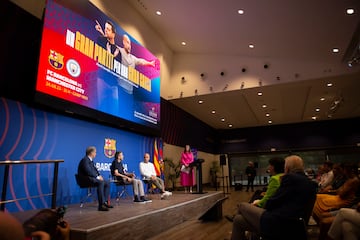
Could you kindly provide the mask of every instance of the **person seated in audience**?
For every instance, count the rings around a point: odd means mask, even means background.
[[[58,213],[60,208],[56,210],[50,209],[45,209],[41,210],[32,217],[23,223],[23,228],[25,233],[26,239],[49,240],[70,240],[70,227],[67,222],[63,220],[63,216],[64,212]]]
[[[124,157],[123,153],[119,151],[115,153],[115,156],[110,168],[112,176],[116,177],[116,180],[121,184],[132,184],[133,188],[134,198],[134,202],[151,202],[151,200],[149,200],[145,197],[143,183],[141,180],[135,178],[135,174],[131,173],[127,173],[124,168],[122,162]]]
[[[165,187],[164,182],[161,178],[157,177],[154,165],[149,161],[150,159],[150,154],[145,152],[144,157],[144,161],[140,162],[139,166],[141,175],[142,175],[144,181],[148,182],[150,184],[154,184],[160,191],[161,195],[161,199],[165,199],[164,198],[172,195],[172,193],[167,191],[165,191]]]
[[[1,240],[24,240],[25,236],[24,231],[20,222],[14,217],[10,214],[6,212],[0,211],[0,232]]]
[[[333,165],[333,172],[334,178],[331,184],[326,187],[319,190],[319,193],[325,193],[332,194],[336,194],[336,190],[342,186],[345,182],[346,181],[346,177],[344,173],[344,165],[340,163],[337,163]]]
[[[102,177],[99,172],[95,166],[94,161],[95,156],[96,158],[96,148],[93,146],[87,147],[86,154],[79,163],[78,168],[78,175],[82,176],[82,178],[87,180],[89,184],[97,186],[98,204],[98,210],[101,211],[108,211],[109,209],[114,207],[109,203],[108,204],[107,199],[109,195],[110,186],[109,182]]]
[[[356,199],[359,189],[360,185],[360,181],[357,175],[357,167],[352,164],[346,164],[344,167],[344,172],[347,179],[343,185],[336,191],[336,195],[321,194],[317,194],[316,201],[313,210],[313,214],[314,220],[318,223],[320,222],[326,213],[334,209],[338,209],[344,207],[348,207],[352,205]]]
[[[304,221],[307,219],[315,201],[317,184],[308,179],[304,172],[303,160],[299,156],[293,155],[285,158],[285,173],[281,178],[280,186],[276,192],[266,203],[264,208],[260,208],[248,203],[240,203],[239,208],[239,214],[235,216],[232,231],[232,240],[245,239],[245,231],[257,233],[266,239],[306,239],[306,231]],[[288,233],[292,233],[290,237]]]
[[[258,194],[256,191],[251,199],[250,203],[256,206],[263,208],[265,205],[268,199],[276,192],[280,185],[280,177],[283,175],[284,171],[284,165],[285,161],[283,158],[279,157],[274,157],[276,158],[271,158],[269,161],[268,171],[271,177],[270,178],[268,186],[266,189],[266,191],[261,194]],[[233,215],[226,215],[225,218],[230,221],[233,221],[233,218],[237,215],[235,214]],[[255,194],[257,194],[261,196],[255,196]]]
[[[331,185],[332,182],[334,177],[332,169],[333,165],[333,163],[329,161],[325,161],[323,164],[322,169],[323,172],[320,178],[319,185],[318,183],[319,187],[320,190],[325,188],[330,185]]]
[[[358,203],[356,209],[345,208],[341,208],[334,219],[332,223],[328,232],[328,235],[329,239],[334,240],[356,240],[360,239],[360,203]]]

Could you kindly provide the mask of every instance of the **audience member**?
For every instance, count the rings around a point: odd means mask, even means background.
[[[256,175],[256,170],[254,166],[254,164],[251,160],[249,163],[248,161],[248,166],[246,167],[245,172],[247,176],[248,183],[247,184],[247,190],[246,190],[248,193],[250,186],[251,188],[254,193],[254,182]]]
[[[24,240],[25,236],[24,231],[20,222],[14,217],[10,214],[2,211],[0,211],[0,232],[1,240]]]
[[[33,237],[37,239],[44,240],[50,239],[55,240],[70,240],[70,227],[68,223],[62,219],[65,212],[65,210],[61,210],[62,208],[55,210],[49,209],[44,209],[40,211],[32,217],[23,223],[23,227],[26,237]]]
[[[86,149],[86,154],[79,163],[78,168],[78,175],[82,176],[82,178],[88,181],[89,185],[94,185],[97,187],[98,203],[98,211],[108,211],[112,206],[107,201],[109,194],[110,187],[109,182],[102,177],[99,172],[95,166],[94,161],[95,156],[96,158],[96,148],[93,146],[91,146]]]
[[[145,197],[143,184],[141,180],[135,178],[135,174],[131,173],[127,173],[124,168],[122,163],[124,156],[122,152],[121,151],[115,153],[115,157],[112,163],[110,168],[111,172],[112,175],[116,177],[117,181],[121,184],[132,184],[133,188],[134,198],[134,202],[151,202],[151,200],[149,200]]]
[[[318,185],[319,185],[320,190],[327,187],[327,186],[331,185],[332,182],[334,177],[332,169],[333,165],[333,163],[329,161],[327,161],[323,163],[323,165],[322,169],[323,173],[322,174]]]
[[[194,170],[190,165],[194,160],[193,153],[192,155],[191,149],[189,145],[186,145],[184,151],[181,155],[180,163],[181,163],[180,181],[181,185],[185,188],[185,193],[187,192],[187,188],[189,188],[189,192],[192,193],[192,187],[194,184]]]
[[[306,220],[315,200],[316,194],[316,184],[308,179],[304,173],[303,161],[299,156],[293,155],[285,158],[285,174],[282,176],[280,186],[276,192],[267,202],[265,208],[260,208],[248,203],[241,203],[239,206],[239,214],[235,216],[233,225],[232,236],[232,240],[245,239],[245,231],[260,233],[263,237],[273,239],[306,239],[306,232],[305,225],[303,221]],[[288,233],[292,233],[290,237]]]
[[[360,203],[358,203],[357,208],[358,209],[342,208],[341,208],[331,225],[328,234],[329,238],[333,240],[356,240],[360,239]]]
[[[336,195],[321,194],[317,194],[316,200],[313,211],[313,216],[316,222],[320,222],[323,217],[324,213],[325,213],[334,209],[338,209],[344,207],[348,207],[352,205],[356,199],[356,195],[359,191],[360,181],[357,175],[356,176],[357,171],[356,166],[352,165],[353,164],[349,164],[344,166],[344,172],[347,179],[345,183],[337,190]]]
[[[269,160],[269,162],[268,171],[271,176],[268,186],[266,190],[263,194],[256,193],[259,191],[256,191],[254,195],[251,199],[250,203],[256,206],[263,208],[270,197],[275,194],[280,185],[280,177],[283,175],[284,171],[284,165],[285,161],[283,158],[279,157],[274,157]],[[233,218],[237,215],[235,214],[231,216],[227,215],[226,214],[225,218],[230,221],[233,221]]]
[[[145,153],[144,156],[144,161],[139,163],[140,172],[143,177],[143,180],[149,183],[149,184],[153,184],[160,190],[161,194],[161,199],[163,199],[168,196],[171,196],[172,194],[171,192],[165,191],[164,181],[156,175],[155,167],[154,167],[153,163],[150,162],[150,157],[149,153]]]
[[[333,172],[334,178],[331,184],[326,187],[319,190],[319,193],[325,193],[332,194],[336,194],[336,190],[342,186],[345,183],[346,179],[345,175],[344,174],[344,165],[339,163],[335,163],[334,165],[333,163]]]

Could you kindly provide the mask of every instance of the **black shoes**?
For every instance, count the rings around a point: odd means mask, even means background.
[[[142,196],[141,195],[140,200],[144,202],[148,202],[148,203],[153,201],[148,199],[144,196]]]
[[[98,211],[109,211],[109,210],[106,206],[102,205],[100,207],[99,205]]]
[[[112,208],[114,207],[106,202],[103,204],[106,208]]]

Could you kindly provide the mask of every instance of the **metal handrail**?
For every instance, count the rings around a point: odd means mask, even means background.
[[[63,162],[65,161],[61,159],[59,160],[4,160],[0,161],[0,166],[5,164],[4,178],[3,182],[1,199],[0,204],[0,210],[4,211],[5,209],[5,204],[7,203],[28,199],[28,198],[22,198],[16,199],[6,200],[7,186],[8,182],[9,170],[10,166],[15,165],[33,164],[37,164],[54,163],[54,175],[53,180],[52,193],[44,194],[36,196],[31,196],[30,198],[35,198],[45,196],[52,196],[51,204],[51,208],[55,209],[56,207],[56,197],[57,189],[58,171],[59,163]]]

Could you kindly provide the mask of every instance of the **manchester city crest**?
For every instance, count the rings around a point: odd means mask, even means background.
[[[104,151],[105,156],[109,158],[113,158],[115,156],[116,150],[116,141],[115,139],[105,138]]]
[[[63,58],[64,60],[64,56],[55,51],[50,49],[50,53],[48,57],[50,65],[56,69],[60,70],[61,69],[62,69],[64,65]]]

